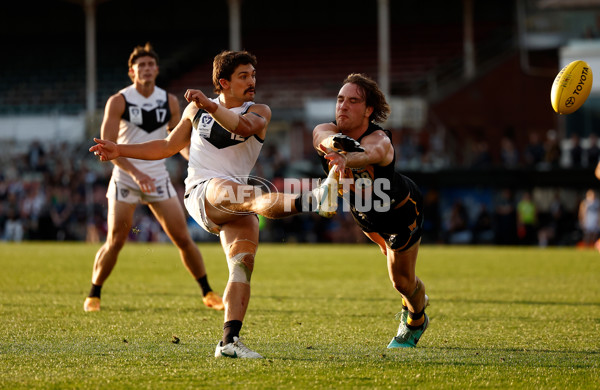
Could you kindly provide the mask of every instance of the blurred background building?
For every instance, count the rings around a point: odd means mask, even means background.
[[[270,105],[274,114],[263,152],[254,173],[278,185],[283,178],[322,177],[311,142],[312,126],[334,118],[335,97],[345,76],[353,72],[366,73],[381,84],[394,111],[386,126],[393,132],[398,168],[421,185],[427,201],[425,243],[532,245],[575,245],[583,241],[579,208],[587,190],[600,188],[593,172],[600,155],[600,87],[595,85],[587,102],[575,113],[565,117],[552,112],[549,93],[556,73],[570,61],[581,58],[600,71],[600,0],[434,0],[415,2],[392,0],[349,0],[288,2],[271,0],[160,1],[108,0],[51,0],[19,2],[9,1],[0,16],[0,28],[4,53],[0,68],[0,238],[6,240],[104,240],[106,204],[105,191],[113,164],[99,162],[87,151],[98,131],[107,98],[128,84],[127,59],[134,46],[151,42],[161,57],[158,84],[182,99],[186,88],[198,88],[210,94],[212,58],[223,49],[245,49],[257,55],[257,101]],[[263,221],[262,240],[280,242],[366,242],[345,212],[330,221],[308,215],[277,221]],[[131,240],[163,241],[168,239],[144,207],[139,208]],[[178,155],[168,162],[174,181],[182,192],[187,163]],[[215,240],[190,221],[190,226],[197,241]]]

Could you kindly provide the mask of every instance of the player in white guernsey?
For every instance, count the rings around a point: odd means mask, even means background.
[[[93,268],[92,285],[90,292],[84,303],[84,311],[100,311],[100,296],[101,288],[116,264],[118,256],[132,228],[134,212],[138,203],[147,204],[169,237],[178,248],[183,263],[202,288],[204,305],[222,311],[224,307],[221,297],[214,293],[209,285],[203,260],[200,251],[188,232],[183,208],[169,177],[164,160],[153,161],[123,158],[113,160],[114,167],[107,193],[108,203],[108,232],[106,242],[97,252]],[[107,102],[101,130],[102,138],[126,144],[165,138],[170,130],[175,127],[180,118],[179,102],[175,96],[156,86],[155,82],[159,72],[157,55],[149,43],[135,48],[129,59],[129,75],[133,84],[110,97]]]
[[[191,144],[188,173],[186,184],[185,206],[196,221],[208,231],[219,235],[227,260],[230,273],[224,297],[225,307],[225,320],[222,340],[217,345],[215,357],[262,358],[239,341],[239,335],[250,298],[250,283],[259,237],[258,214],[271,218],[279,218],[299,213],[301,209],[299,195],[258,193],[246,181],[259,155],[271,116],[270,108],[263,104],[254,104],[256,76],[256,58],[248,52],[224,51],[215,57],[213,64],[213,82],[218,98],[210,99],[200,90],[188,90],[184,96],[190,104],[186,107],[181,121],[165,140],[123,145],[95,138],[97,144],[89,149],[103,161],[110,160],[123,156],[155,160],[170,156]],[[337,180],[331,180],[314,190],[317,197],[317,211],[323,216],[333,216],[337,207]]]

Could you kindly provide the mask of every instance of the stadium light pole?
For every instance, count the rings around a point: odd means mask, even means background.
[[[389,0],[378,0],[377,5],[378,3],[378,82],[380,89],[389,101],[390,85],[390,23]]]
[[[230,50],[237,51],[241,50],[241,0],[227,0],[229,11],[229,42]]]
[[[96,32],[95,11],[96,9],[95,0],[85,0],[84,4],[85,20],[86,57],[86,106],[87,122],[88,126],[92,125],[96,107],[96,91],[97,87],[96,82]]]
[[[86,75],[86,106],[85,131],[88,136],[95,133],[96,89],[97,91],[96,73],[96,0],[84,0],[83,6],[85,17]],[[92,176],[88,175],[85,178],[85,189],[86,217],[88,224],[93,220],[93,201]]]
[[[463,0],[463,15],[464,19],[463,24],[463,37],[464,59],[464,75],[465,79],[470,80],[474,77],[476,72],[475,57],[474,32],[473,31],[473,0]]]

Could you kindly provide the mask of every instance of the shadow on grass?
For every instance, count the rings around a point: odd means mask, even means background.
[[[581,306],[600,307],[600,302],[572,302],[564,301],[566,302],[546,301],[520,300],[495,300],[473,299],[450,299],[442,298],[430,301],[433,302],[463,304],[490,304],[499,305],[504,304],[515,305],[513,304],[539,306],[543,305],[560,306]]]
[[[311,355],[278,357],[271,358],[275,360],[312,362],[335,361],[359,361],[365,359],[370,361],[410,364],[420,364],[462,367],[467,366],[483,366],[520,365],[532,367],[549,367],[575,369],[579,368],[584,369],[597,368],[600,355],[600,351],[583,351],[565,350],[504,348],[439,347],[422,346],[416,348],[396,349],[364,350],[356,353],[348,352],[341,353],[334,348],[325,346],[315,347],[310,346]]]
[[[586,357],[590,355],[596,355],[600,356],[600,351],[592,351],[570,350],[562,350],[544,349],[534,348],[530,349],[526,348],[495,348],[487,347],[483,348],[469,347],[454,347],[450,346],[446,347],[439,347],[427,346],[429,347],[418,348],[420,349],[457,351],[473,351],[481,353],[482,352],[500,352],[523,353],[532,353],[557,354],[580,355]]]
[[[565,302],[549,301],[519,300],[496,300],[474,299],[457,299],[437,298],[433,297],[430,302],[431,304],[442,303],[473,304],[514,305],[514,304],[540,306],[541,305],[564,306],[579,306],[600,307],[600,302],[575,302],[563,301]],[[398,303],[400,296],[396,299],[383,298],[380,296],[365,297],[364,295],[356,296],[325,296],[321,295],[317,296],[289,296],[267,295],[253,294],[253,299],[271,299],[277,301],[336,301],[369,302],[374,302],[393,305]]]

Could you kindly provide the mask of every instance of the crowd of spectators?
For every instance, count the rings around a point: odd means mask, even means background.
[[[6,241],[39,240],[65,240],[101,242],[105,239],[107,202],[105,195],[112,168],[112,163],[100,163],[88,151],[89,144],[34,141],[25,145],[4,143],[0,152],[0,239]],[[536,198],[530,191],[496,190],[492,202],[467,205],[459,200],[448,210],[442,210],[441,193],[435,190],[425,191],[426,224],[424,241],[431,243],[451,243],[518,245],[571,245],[581,231],[577,219],[577,207],[583,193],[577,199],[561,197],[558,192],[543,205],[536,203]],[[330,221],[309,213],[279,220],[261,219],[262,241],[277,242],[368,242],[367,238],[352,223],[350,214],[341,212]],[[545,143],[533,132],[529,143],[519,158],[509,140],[501,144],[507,169],[516,164],[551,164],[561,158],[561,148],[555,149],[551,133]],[[255,169],[255,174],[277,184],[285,177],[290,177],[290,164],[275,147],[266,145]],[[146,242],[169,241],[160,226],[146,207],[137,207],[130,240]],[[597,161],[599,151],[596,138],[586,140],[586,147],[578,146],[577,139],[572,137],[569,163],[587,166]],[[187,162],[181,156],[173,156],[167,163],[173,182],[182,199]],[[216,237],[203,231],[190,217],[189,227],[195,241],[217,241]],[[477,158],[479,164],[491,160],[484,156],[487,146],[480,142],[476,148],[482,153]],[[318,166],[313,166],[313,172],[319,172]],[[402,145],[397,145],[400,156]],[[398,164],[404,164],[399,157]]]
[[[459,138],[455,145],[451,145],[443,139],[442,135],[435,132],[432,134],[427,131],[403,131],[396,135],[399,142],[397,148],[399,152],[398,162],[403,169],[419,168],[433,168],[451,165],[456,168],[479,169],[499,168],[506,169],[533,169],[546,170],[558,168],[582,168],[595,167],[600,158],[600,149],[598,135],[593,133],[583,138],[575,132],[562,140],[556,130],[552,129],[545,132],[531,131],[518,142],[514,132],[508,129],[499,140],[490,140],[483,130],[465,138]]]
[[[28,240],[79,240],[98,241],[100,235],[106,233],[102,231],[104,216],[104,192],[102,178],[106,176],[106,166],[91,163],[86,146],[68,143],[43,143],[35,140],[25,148],[17,144],[4,144],[0,156],[0,235],[5,240],[15,241]]]
[[[426,228],[427,237],[430,241],[448,244],[479,244],[545,246],[572,246],[581,242],[583,233],[577,209],[578,198],[570,197],[558,190],[544,191],[537,191],[537,196],[530,190],[516,191],[506,188],[493,194],[493,198],[490,204],[479,202],[470,210],[462,199],[455,200],[445,214],[435,214],[436,208],[431,208],[433,212],[429,214],[430,224],[437,218],[441,218],[445,221],[438,220],[438,225],[446,226],[441,229],[435,230]],[[570,203],[564,199],[571,199]]]

